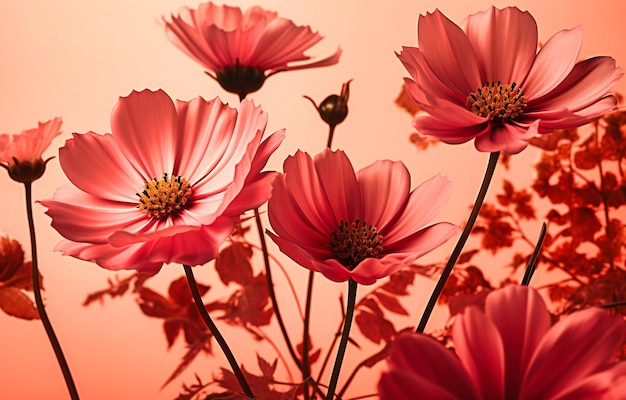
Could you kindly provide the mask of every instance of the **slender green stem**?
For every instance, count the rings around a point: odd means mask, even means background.
[[[310,336],[309,335],[310,319],[312,299],[312,294],[314,278],[314,272],[309,270],[309,276],[307,290],[305,309],[305,314],[303,330],[303,341],[302,352],[303,356],[302,365],[302,371],[304,386],[304,396],[305,400],[310,400],[309,386],[311,375],[309,359]]]
[[[192,295],[197,308],[201,316],[211,333],[218,343],[223,353],[226,357],[238,381],[246,396],[253,399],[254,395],[241,370],[231,350],[215,324],[212,320],[205,307],[197,286],[197,284],[191,267],[187,265],[183,265],[183,266]]]
[[[339,346],[328,389],[326,400],[333,400],[340,372],[348,342],[350,330],[353,318],[356,300],[356,296],[358,284],[351,279],[349,281],[348,290],[346,312],[345,322]]]
[[[264,262],[269,295],[271,300],[272,304],[281,332],[283,336],[289,352],[294,361],[300,370],[302,370],[302,364],[297,356],[287,332],[282,316],[279,309],[275,293],[272,275],[269,260],[269,254],[266,243],[264,230],[258,209],[254,209],[256,223],[258,230],[261,248]]]
[[[416,333],[423,333],[429,318],[451,272],[468,238],[476,220],[485,197],[498,161],[499,152],[491,152],[489,160],[481,186],[475,202],[467,222],[461,235],[449,259],[431,296],[420,321],[416,329]]]
[[[36,239],[32,206],[32,197],[31,182],[24,183],[25,191],[27,214],[31,244],[32,260],[32,275],[33,289],[37,310],[55,354],[59,365],[62,371],[71,399],[76,400],[80,399],[67,362],[65,358],[59,342],[46,312],[41,293],[39,278],[36,244]]]

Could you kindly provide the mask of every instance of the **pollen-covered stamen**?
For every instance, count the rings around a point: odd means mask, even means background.
[[[330,241],[330,250],[335,254],[335,258],[343,265],[351,269],[355,267],[362,261],[367,258],[378,258],[381,256],[383,249],[382,245],[383,241],[383,236],[379,234],[374,226],[369,225],[364,221],[357,220],[353,222],[341,221],[339,226],[332,234]]]
[[[163,177],[157,180],[156,178],[144,183],[143,190],[141,193],[137,193],[139,200],[138,208],[150,217],[159,219],[164,218],[185,208],[189,201],[192,193],[191,186],[185,178],[180,176],[175,176],[169,177],[167,173],[164,173]]]
[[[487,118],[491,120],[500,120],[511,119],[523,114],[524,110],[527,106],[528,100],[524,95],[520,87],[514,82],[510,85],[504,85],[499,82],[490,82],[469,95],[466,100],[466,105],[467,109],[479,116]]]

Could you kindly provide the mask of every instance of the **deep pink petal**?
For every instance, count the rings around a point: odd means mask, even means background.
[[[378,161],[371,165],[358,171],[357,175],[363,206],[363,218],[367,223],[376,227],[379,232],[383,231],[387,226],[404,208],[408,200],[410,188],[410,176],[406,167],[402,163],[386,160],[382,161]]]
[[[464,104],[469,93],[464,93],[455,88],[450,87],[439,79],[431,69],[422,52],[418,48],[408,47],[403,47],[401,52],[397,56],[412,77],[412,80],[405,77],[405,86],[410,96],[427,111],[434,111],[439,98],[443,98],[453,103]]]
[[[515,82],[519,84],[524,81],[534,61],[537,49],[537,40],[538,36],[536,23],[533,17],[526,11],[522,12],[516,7],[507,7],[501,10],[491,6],[488,10],[474,14],[465,19],[461,26],[466,33],[472,46],[475,49],[482,74],[483,83],[500,81],[507,84]]]
[[[581,27],[577,27],[569,30],[562,30],[551,37],[541,49],[538,54],[527,78],[523,83],[519,82],[525,96],[531,100],[539,98],[548,93],[558,86],[568,75],[572,70],[578,59],[582,43],[583,32]]]
[[[622,399],[626,390],[626,362],[620,362],[606,370],[592,375],[576,383],[568,390],[559,394],[559,398],[565,400],[593,399],[612,400]]]
[[[433,72],[441,81],[461,94],[468,95],[482,85],[478,62],[473,49],[465,33],[437,9],[432,14],[420,15],[418,22],[418,38],[419,48],[430,66]]]
[[[528,145],[528,140],[537,135],[540,121],[536,120],[531,126],[527,127],[522,126],[512,123],[495,123],[491,124],[492,128],[489,133],[477,137],[475,141],[475,146],[477,150],[484,152],[491,152],[504,151],[515,155],[525,149]]]
[[[597,102],[601,98],[605,97],[617,80],[623,76],[624,71],[615,65],[615,60],[609,57],[596,57],[576,63],[570,74],[562,81],[560,85],[542,98],[534,99],[529,103],[527,112],[564,108],[576,112],[586,108]],[[599,110],[592,118],[598,117],[610,110],[608,107],[605,111]]]
[[[70,240],[94,243],[105,243],[112,232],[122,230],[140,231],[146,229],[150,224],[148,217],[133,204],[104,200],[85,193],[69,183],[56,190],[52,199],[40,200],[41,204],[48,208],[46,214],[52,218],[52,225],[61,235]]]
[[[520,394],[522,398],[533,399],[545,399],[554,398],[588,376],[606,368],[621,345],[626,334],[626,326],[621,316],[613,315],[601,309],[591,308],[569,315],[551,328],[544,337],[529,364]]]
[[[483,312],[474,306],[469,306],[462,315],[458,316],[452,329],[452,335],[457,355],[468,372],[470,379],[477,385],[480,399],[503,399],[505,388],[505,358],[503,342],[498,329],[491,320],[487,318]]]
[[[142,191],[145,180],[116,144],[112,135],[100,135],[90,132],[86,134],[74,134],[73,139],[67,140],[65,146],[59,149],[59,162],[69,180],[80,189],[94,196],[113,201],[117,201],[135,205],[139,205],[137,193]]]
[[[413,234],[397,242],[390,244],[383,243],[384,252],[402,261],[403,264],[411,263],[420,257],[428,253],[443,244],[453,236],[458,233],[459,227],[453,224],[446,222],[441,222],[424,228]]]
[[[489,294],[486,299],[485,310],[487,317],[494,323],[500,334],[504,348],[506,381],[505,385],[506,389],[505,398],[513,398],[517,396],[520,390],[523,377],[529,362],[543,337],[550,328],[551,318],[543,300],[537,291],[526,286],[519,286],[513,285]]]
[[[129,96],[120,98],[114,107],[111,114],[111,127],[114,141],[129,160],[142,175],[145,181],[155,178],[161,178],[165,172],[171,175],[175,162],[175,156],[178,152],[177,145],[177,121],[176,110],[171,99],[164,91],[160,90],[154,92],[146,89],[140,92],[133,91]]]
[[[450,198],[452,191],[452,185],[448,179],[442,175],[436,175],[419,185],[410,195],[402,210],[394,211],[392,219],[387,220],[385,224],[378,226],[378,229],[385,239],[385,245],[391,246],[411,235],[431,221],[443,208]]]
[[[335,219],[335,229],[338,227],[341,221],[347,222],[356,220],[362,217],[362,202],[360,198],[360,191],[354,170],[350,161],[343,151],[333,151],[326,149],[314,157],[314,162],[322,188],[327,197]]]
[[[479,398],[475,388],[467,373],[453,353],[431,338],[427,336],[415,334],[401,334],[394,341],[389,359],[389,370],[383,373],[378,385],[378,389],[381,400],[407,399],[412,400],[419,394],[420,398],[431,399],[465,399],[470,400]]]
[[[464,143],[482,135],[489,133],[492,125],[485,119],[479,119],[480,117],[466,110],[459,107],[453,107],[447,108],[450,112],[447,117],[441,116],[419,116],[415,118],[413,125],[420,134],[430,136],[445,143],[454,144]]]

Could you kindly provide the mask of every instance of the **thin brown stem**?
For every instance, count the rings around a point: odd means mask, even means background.
[[[34,296],[37,310],[55,354],[59,365],[62,371],[70,396],[72,400],[78,400],[79,396],[67,362],[54,330],[46,312],[42,297],[39,276],[35,231],[32,204],[32,197],[31,182],[24,183],[25,189],[26,204],[31,246],[32,262],[32,279]]]
[[[500,152],[491,152],[488,164],[479,192],[467,222],[461,235],[443,271],[431,296],[420,321],[416,329],[416,333],[423,333],[429,318],[451,272],[471,232],[485,197],[496,167]]]
[[[186,277],[196,306],[203,320],[213,336],[218,343],[223,353],[227,359],[242,389],[247,397],[253,399],[255,398],[253,393],[240,368],[230,348],[217,327],[212,320],[206,309],[203,301],[199,292],[197,284],[191,267],[187,265],[183,265]]]

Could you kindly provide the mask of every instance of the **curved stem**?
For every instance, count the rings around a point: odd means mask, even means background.
[[[267,244],[265,239],[265,235],[261,219],[257,207],[254,210],[256,225],[257,225],[262,253],[264,262],[269,295],[280,329],[290,354],[298,368],[302,370],[302,364],[296,354],[293,347],[280,312],[274,289],[272,275],[269,260],[269,253],[267,248]]]
[[[338,381],[339,376],[349,337],[350,330],[353,318],[356,300],[356,295],[358,284],[351,279],[349,281],[348,290],[346,312],[345,322],[339,346],[328,389],[326,400],[333,400]]]
[[[205,307],[197,286],[193,272],[191,267],[187,265],[183,265],[185,273],[194,301],[199,312],[206,325],[218,343],[223,353],[226,357],[238,381],[246,396],[253,399],[254,395],[241,370],[233,354],[225,340],[212,320]]]
[[[307,290],[305,309],[305,314],[303,330],[302,363],[302,373],[304,385],[303,387],[305,400],[309,400],[310,397],[309,392],[309,383],[311,376],[309,357],[309,353],[310,339],[309,332],[312,298],[312,293],[314,278],[314,272],[309,270],[309,276]]]
[[[481,186],[468,220],[460,237],[449,259],[431,296],[420,321],[416,329],[416,333],[423,333],[429,318],[440,295],[451,272],[468,238],[476,220],[485,197],[499,158],[499,152],[491,152],[489,160]]]
[[[70,371],[59,342],[49,319],[43,303],[39,278],[36,244],[36,239],[32,206],[32,199],[31,182],[24,183],[25,189],[26,204],[31,246],[32,260],[32,277],[33,289],[37,310],[55,354],[59,365],[62,371],[70,396],[72,400],[78,400],[79,398],[77,390]]]

